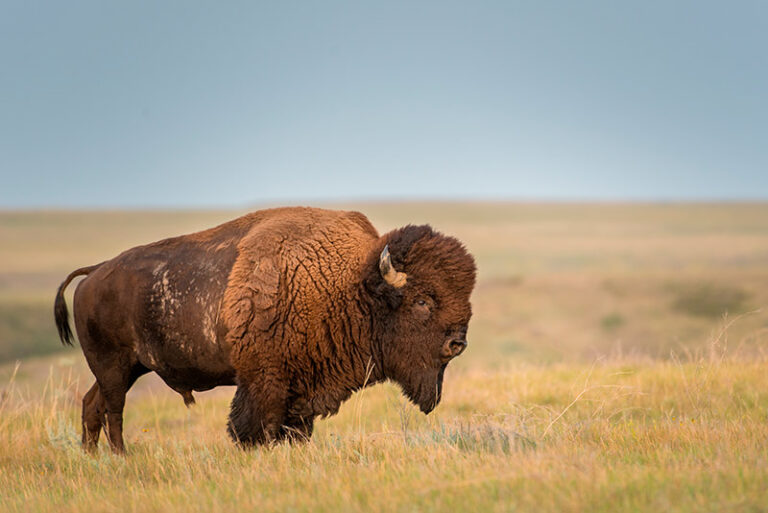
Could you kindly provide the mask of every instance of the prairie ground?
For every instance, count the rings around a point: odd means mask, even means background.
[[[241,212],[0,212],[0,361],[0,452],[0,511],[230,511],[234,510],[301,511],[767,511],[768,506],[768,325],[768,251],[768,204],[493,204],[409,203],[340,206],[364,211],[382,232],[401,224],[426,222],[461,239],[477,258],[479,271],[467,352],[448,368],[442,405],[425,417],[390,385],[372,387],[354,395],[337,416],[318,422],[311,443],[242,452],[229,442],[224,429],[232,388],[197,394],[198,405],[187,411],[180,397],[152,376],[141,378],[128,397],[125,422],[128,457],[114,457],[103,447],[95,457],[83,454],[79,447],[79,401],[93,380],[78,350],[62,350],[55,336],[51,313],[54,290],[71,269],[105,260],[134,245],[211,226]]]

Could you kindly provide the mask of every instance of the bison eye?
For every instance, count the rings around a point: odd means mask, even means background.
[[[432,305],[427,299],[416,299],[413,304],[413,313],[416,318],[422,320],[426,320],[430,317],[431,313]]]

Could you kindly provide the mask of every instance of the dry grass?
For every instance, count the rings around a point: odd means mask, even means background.
[[[445,402],[428,418],[405,403],[394,386],[379,386],[355,395],[336,417],[320,422],[312,442],[302,446],[285,445],[245,452],[233,447],[223,430],[231,389],[203,394],[197,406],[188,412],[176,394],[147,383],[130,394],[126,414],[127,458],[114,457],[104,448],[93,458],[79,449],[78,400],[90,381],[83,366],[66,361],[52,364],[48,378],[40,381],[33,362],[26,378],[8,378],[0,411],[0,509],[7,511],[364,511],[612,511],[663,510],[762,511],[768,501],[768,361],[713,357],[683,364],[667,361],[608,360],[592,364],[516,365],[493,372],[475,370],[453,373],[447,377]]]

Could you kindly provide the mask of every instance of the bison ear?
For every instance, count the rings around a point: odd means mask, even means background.
[[[396,271],[392,264],[388,246],[386,244],[380,255],[379,260],[379,270],[383,279],[389,284],[396,288],[401,288],[407,283],[407,274],[405,273]]]

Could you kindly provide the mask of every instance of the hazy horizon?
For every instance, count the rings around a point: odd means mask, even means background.
[[[321,199],[303,199],[299,198],[238,204],[206,205],[78,205],[71,206],[49,205],[8,206],[0,205],[0,213],[69,212],[164,212],[250,211],[262,209],[285,207],[348,208],[358,208],[397,205],[448,205],[453,204],[467,206],[539,206],[543,205],[562,206],[639,206],[711,206],[716,207],[760,205],[768,204],[768,198],[745,198],[723,199],[714,198],[628,199],[594,198],[560,199],[536,198],[525,199],[515,198],[450,198],[367,198],[357,197],[355,198]]]

